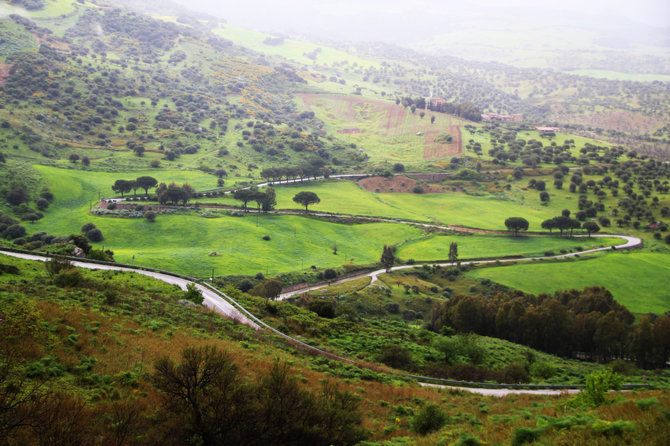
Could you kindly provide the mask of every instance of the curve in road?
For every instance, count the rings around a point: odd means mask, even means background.
[[[237,321],[258,330],[261,327],[212,290],[197,283],[189,280],[157,272],[120,266],[92,263],[77,261],[72,261],[73,266],[95,270],[113,270],[139,273],[162,281],[171,284],[179,286],[184,292],[187,288],[187,285],[194,284],[201,292],[203,296],[203,305],[230,319]],[[46,261],[51,257],[20,253],[8,251],[0,251],[0,253],[10,256],[29,260]]]

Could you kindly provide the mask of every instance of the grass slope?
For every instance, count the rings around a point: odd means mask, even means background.
[[[626,306],[634,313],[643,313],[652,312],[661,314],[670,309],[670,293],[667,286],[667,279],[670,275],[670,256],[655,253],[635,252],[633,253],[611,254],[587,260],[562,263],[523,264],[519,265],[478,269],[467,274],[473,277],[490,279],[508,286],[532,293],[549,292],[572,288],[582,288],[588,286],[604,286],[610,290],[617,301]]]
[[[544,255],[548,250],[558,254],[560,250],[578,250],[577,247],[587,249],[592,247],[614,245],[622,243],[621,239],[611,238],[586,239],[582,238],[543,237],[524,236],[520,237],[500,236],[450,236],[438,235],[427,239],[408,243],[400,247],[397,254],[404,259],[427,260],[448,259],[449,245],[453,242],[458,243],[459,259],[483,257],[514,255]]]

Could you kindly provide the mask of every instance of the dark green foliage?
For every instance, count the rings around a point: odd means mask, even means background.
[[[329,268],[324,271],[324,278],[328,280],[329,280],[333,279],[337,277],[337,273],[334,269],[330,268]]]
[[[86,233],[91,230],[96,228],[95,224],[94,224],[90,222],[85,224],[81,227],[81,232],[84,233]]]
[[[483,444],[478,437],[472,434],[468,433],[464,433],[459,436],[458,440],[454,444],[454,446],[479,446]]]
[[[622,436],[624,432],[634,432],[636,427],[635,422],[631,422],[620,420],[609,422],[600,420],[596,420],[590,427],[594,431],[606,437],[618,436],[618,437]]]
[[[30,200],[28,193],[21,187],[16,187],[7,193],[6,198],[7,202],[14,206],[17,206]]]
[[[184,299],[188,300],[197,304],[200,305],[202,304],[204,299],[201,291],[197,288],[194,283],[187,284],[187,289],[184,293]]]
[[[385,268],[388,273],[395,262],[395,255],[396,247],[384,245],[382,254],[380,262]]]
[[[415,185],[412,190],[412,192],[418,194],[422,194],[424,193],[424,189],[423,187],[419,185]]]
[[[410,368],[412,364],[412,360],[410,352],[404,347],[395,343],[391,343],[383,346],[378,356],[379,361],[391,367],[401,369],[406,369]]]
[[[24,236],[27,233],[24,227],[17,224],[14,224],[9,226],[3,231],[2,236],[5,238],[10,240],[17,239]]]
[[[86,237],[92,242],[101,242],[104,238],[102,233],[100,229],[96,228],[95,228],[86,232]]]
[[[413,431],[423,435],[439,430],[447,422],[447,415],[438,405],[430,403],[424,406],[410,421],[411,428]]]
[[[648,410],[652,407],[659,405],[659,401],[657,398],[653,397],[651,398],[641,399],[636,401],[635,403],[637,407],[643,410]]]
[[[243,292],[247,292],[252,289],[254,285],[253,284],[250,280],[246,279],[242,281],[241,281],[239,285],[238,284],[238,289],[242,291]]]
[[[588,221],[588,222],[583,223],[582,228],[586,230],[590,236],[591,233],[596,233],[600,231],[600,228],[597,223],[596,223],[592,221]]]
[[[320,199],[316,193],[309,191],[301,191],[293,197],[293,201],[302,205],[305,206],[305,211],[308,211],[308,206],[311,204],[320,203]]]
[[[505,225],[507,229],[513,231],[515,235],[518,235],[518,232],[524,230],[528,230],[529,224],[527,220],[521,217],[511,217],[505,220]]]
[[[80,285],[84,283],[84,279],[79,270],[75,269],[67,269],[60,272],[54,276],[53,281],[56,286],[63,287],[75,287]]]
[[[39,210],[43,211],[47,209],[49,207],[50,203],[49,201],[43,198],[38,198],[35,202],[36,205]]]
[[[351,393],[341,391],[327,382],[320,393],[307,391],[299,386],[297,378],[290,373],[290,368],[285,364],[275,363],[269,373],[261,375],[256,383],[249,383],[242,380],[237,368],[226,355],[211,347],[186,348],[182,353],[181,362],[177,364],[165,357],[156,362],[153,376],[155,385],[165,396],[162,408],[166,416],[174,419],[179,427],[174,433],[181,443],[196,441],[203,445],[232,444],[264,445],[310,444],[315,445],[345,445],[357,443],[368,436],[360,426],[362,417],[358,411],[359,401]]]
[[[331,319],[335,317],[335,308],[334,304],[330,301],[324,300],[316,300],[308,303],[308,309],[321,317]]]
[[[144,216],[148,222],[155,222],[157,214],[153,211],[148,211],[146,212],[145,212]]]
[[[534,442],[539,439],[544,432],[545,428],[520,427],[515,429],[512,441],[512,446],[521,446],[525,444]]]

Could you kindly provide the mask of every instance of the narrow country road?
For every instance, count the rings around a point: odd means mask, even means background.
[[[536,390],[526,389],[513,389],[491,388],[475,388],[452,386],[428,383],[419,383],[420,386],[425,387],[453,390],[457,390],[480,394],[487,396],[504,397],[509,395],[520,394],[549,395],[559,395],[579,393],[580,389],[566,389],[562,390],[540,389]]]
[[[499,262],[503,263],[526,262],[566,258],[602,251],[612,250],[612,247],[602,247],[587,250],[554,256],[547,256],[523,258],[482,260],[457,262],[463,265],[488,264]],[[283,300],[296,295],[338,284],[344,283],[365,277],[371,277],[371,283],[377,282],[379,274],[387,273],[385,268],[370,272],[351,276],[325,284],[310,286],[303,288],[280,294],[278,300]],[[624,239],[627,243],[613,247],[617,250],[629,249],[641,246],[642,240],[636,237],[624,235],[592,234],[592,238],[604,237]],[[423,264],[405,265],[393,267],[389,270],[395,271],[420,267],[424,264],[432,266],[439,266],[444,267],[457,265],[454,263],[423,263]],[[420,226],[430,227],[448,230],[453,230],[453,227],[447,226],[440,226],[428,224],[420,224],[393,220],[397,223],[414,224]],[[459,228],[458,230],[462,232],[468,228]],[[574,237],[589,237],[585,235],[578,235]],[[478,230],[472,230],[473,233]]]
[[[73,266],[96,270],[113,270],[139,273],[178,286],[185,291],[188,284],[193,283],[203,293],[204,305],[228,318],[238,321],[257,330],[262,329],[261,325],[290,341],[303,346],[333,359],[352,363],[352,361],[314,347],[281,332],[257,319],[258,323],[253,321],[230,303],[211,290],[195,282],[166,274],[127,267],[89,263],[77,261],[73,261]],[[482,387],[465,387],[418,382],[419,386],[459,390],[489,396],[503,397],[514,394],[557,395],[580,392],[576,389],[555,390],[547,389],[513,389]],[[45,261],[50,257],[0,250],[0,254],[28,260]],[[631,236],[617,236],[627,240],[626,245],[620,245],[617,249],[632,248],[641,244],[641,240]],[[358,278],[369,276],[376,280],[378,274],[384,273],[385,269],[345,279],[336,283],[344,282]],[[280,297],[284,299],[294,294],[303,293],[309,290],[321,288],[329,285],[325,285],[296,291]],[[394,270],[412,268],[421,265],[406,265],[393,268]],[[581,253],[593,252],[608,248],[595,248]],[[580,254],[580,253],[572,253],[561,257]]]
[[[193,283],[202,293],[204,299],[203,305],[217,312],[230,319],[238,321],[257,330],[261,328],[231,304],[211,290],[201,285],[188,280],[173,276],[156,272],[111,265],[98,264],[76,261],[72,261],[73,265],[78,267],[96,270],[115,270],[139,273],[162,281],[171,284],[179,286],[182,290],[186,290],[188,284]],[[50,258],[43,256],[33,255],[0,250],[0,253],[9,256],[30,260],[45,261]]]

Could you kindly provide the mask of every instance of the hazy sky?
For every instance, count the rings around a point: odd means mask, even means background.
[[[332,25],[345,35],[348,25],[356,27],[355,34],[366,34],[359,31],[361,27],[368,27],[372,30],[379,30],[381,35],[394,35],[388,28],[402,23],[403,15],[414,27],[424,19],[431,27],[437,19],[453,23],[454,19],[480,18],[484,16],[509,17],[510,21],[529,17],[550,19],[559,17],[566,21],[582,22],[586,14],[592,22],[598,22],[602,25],[616,18],[635,21],[649,25],[666,27],[670,26],[670,0],[563,0],[546,2],[532,0],[316,0],[175,0],[187,7],[207,12],[225,18],[233,24],[263,28],[303,30],[307,32],[323,30],[336,33],[337,29],[327,29]],[[399,34],[396,27],[395,35]]]

